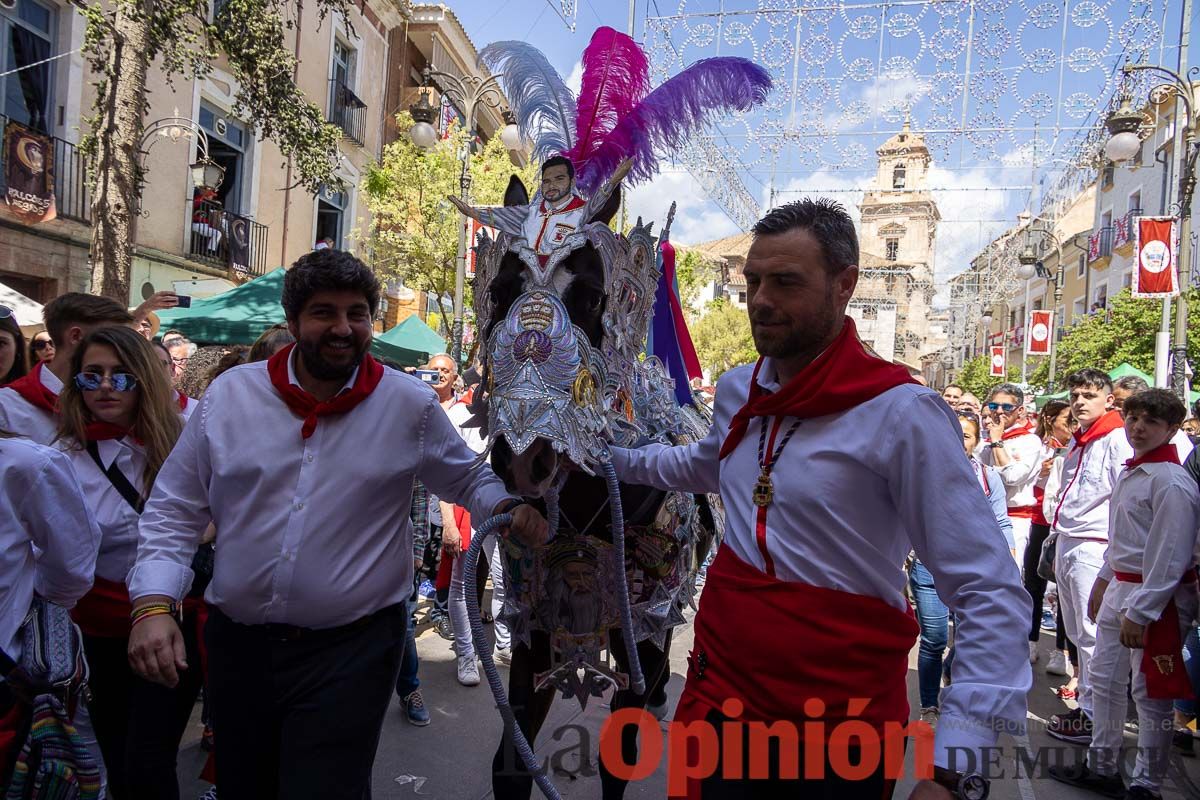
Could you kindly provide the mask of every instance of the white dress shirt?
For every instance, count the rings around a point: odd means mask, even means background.
[[[56,439],[59,420],[57,416],[33,405],[11,388],[2,388],[0,392],[0,431],[7,431],[27,438],[39,444],[48,445]],[[48,390],[57,395],[62,392],[63,382],[47,367],[43,367],[39,372],[40,381]]]
[[[1193,447],[1191,440],[1187,434],[1181,429],[1176,432],[1170,441],[1176,448],[1178,458],[1181,465],[1190,454]]]
[[[941,720],[936,733],[935,763],[946,767],[949,747],[977,748],[994,745],[999,728],[1022,729],[1031,674],[1024,646],[1031,603],[990,506],[962,449],[961,433],[953,413],[934,391],[916,385],[901,385],[844,412],[802,421],[772,472],[775,491],[766,522],[766,543],[778,578],[875,598],[906,610],[904,561],[911,548],[932,573],[939,593],[958,618],[953,684],[942,692]],[[692,492],[720,493],[726,512],[725,542],[739,558],[765,571],[755,534],[756,512],[751,493],[760,472],[758,452],[760,418],[752,420],[746,436],[725,460],[718,456],[732,416],[746,401],[752,366],[727,371],[717,386],[713,426],[705,440],[686,446],[651,445],[637,450],[613,449],[613,461],[621,480]],[[758,381],[768,392],[780,389],[771,359],[765,359]]]
[[[414,476],[441,498],[466,506],[476,518],[485,519],[508,494],[487,465],[473,467],[474,456],[440,407],[434,392],[415,378],[386,368],[378,387],[349,413],[321,417],[310,439],[301,438],[301,419],[292,413],[272,385],[265,361],[233,367],[210,385],[158,477],[140,522],[137,560],[127,579],[132,598],[160,594],[182,599],[192,582],[190,560],[210,519],[219,531],[213,578],[205,599],[242,624],[281,623],[313,628],[337,627],[408,598],[413,574],[412,533],[409,517]],[[296,384],[293,353],[288,376]]]
[[[1144,463],[1131,470],[1123,470],[1112,493],[1110,504],[1109,543],[1100,577],[1112,581],[1114,571],[1142,575],[1143,582],[1135,586],[1124,600],[1120,609],[1131,622],[1143,625],[1156,621],[1179,587],[1183,575],[1196,564],[1197,533],[1200,528],[1200,497],[1195,480],[1181,466],[1165,462]]]
[[[1054,531],[1076,538],[1108,541],[1109,503],[1114,485],[1124,469],[1125,461],[1134,456],[1123,427],[1112,430],[1101,438],[1080,447],[1073,439],[1063,463],[1060,480],[1059,500],[1053,515],[1048,516]]]
[[[138,541],[138,515],[112,484],[107,475],[101,471],[87,450],[60,441],[57,445],[70,457],[89,509],[95,517],[102,535],[99,555],[96,564],[96,576],[123,584],[135,560]],[[146,457],[143,448],[129,436],[118,440],[103,440],[96,443],[99,454],[106,470],[115,464],[134,488],[142,491]]]
[[[1003,447],[1010,456],[1009,463],[1000,467],[995,463],[993,447],[986,447],[980,455],[983,463],[998,470],[1005,488],[1007,508],[1028,508],[1036,505],[1034,489],[1038,482],[1043,456],[1043,444],[1035,433],[1031,432],[1003,440]],[[1025,423],[1021,423],[1021,427],[1025,428]]]
[[[21,656],[17,633],[30,607],[35,591],[44,598],[69,608],[91,588],[101,534],[84,500],[70,459],[60,452],[22,438],[0,438],[0,648],[15,661]]]

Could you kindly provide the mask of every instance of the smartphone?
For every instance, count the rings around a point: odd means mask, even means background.
[[[177,295],[177,301],[178,299],[177,307],[184,308],[190,308],[192,301],[192,297],[188,295]]]
[[[438,383],[441,374],[436,370],[425,370],[417,369],[414,374],[417,378],[423,382],[430,384]]]

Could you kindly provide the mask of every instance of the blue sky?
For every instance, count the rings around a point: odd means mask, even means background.
[[[1054,179],[1055,161],[1033,171],[1029,154],[1068,158],[1112,91],[1115,71],[1127,53],[1150,41],[1150,60],[1175,66],[1181,0],[946,0],[934,5],[861,0],[723,0],[724,9],[747,13],[717,18],[721,0],[637,0],[635,38],[649,44],[657,82],[697,59],[713,55],[744,55],[771,67],[782,92],[773,94],[767,110],[720,127],[715,132],[757,205],[797,198],[803,194],[829,194],[853,207],[874,170],[873,150],[899,127],[908,109],[918,129],[940,130],[931,181],[945,221],[939,228],[936,271],[939,281],[958,271],[1029,203],[1037,204],[1037,184]],[[569,83],[578,82],[578,60],[593,30],[601,24],[624,30],[629,6],[621,0],[579,0],[576,32],[570,32],[549,0],[462,0],[451,4],[477,47],[502,39],[522,39],[540,47]],[[739,229],[681,165],[665,162],[662,176],[630,192],[631,213],[661,220],[671,199],[681,204],[672,238],[689,243],[730,235]],[[1191,62],[1200,64],[1200,25],[1194,24]],[[799,135],[774,139],[758,136],[763,130],[794,131]],[[788,12],[796,6],[817,10],[798,15]],[[976,47],[965,47],[969,32]]]

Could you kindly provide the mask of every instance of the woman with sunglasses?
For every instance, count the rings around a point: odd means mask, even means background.
[[[71,456],[88,504],[103,533],[93,589],[75,607],[74,615],[84,634],[84,645],[91,669],[90,716],[105,764],[112,796],[120,800],[135,798],[178,798],[175,757],[202,682],[197,636],[200,601],[185,603],[183,612],[188,668],[173,690],[134,675],[127,656],[132,610],[124,580],[136,557],[139,515],[157,474],[181,432],[183,423],[176,397],[151,344],[130,327],[101,327],[87,336],[77,349],[71,364],[71,379],[60,396],[61,418],[59,445]],[[178,613],[165,607],[156,613]]]
[[[31,368],[39,362],[50,362],[54,357],[56,352],[54,343],[48,331],[43,330],[35,334],[29,345],[29,363]]]
[[[16,320],[14,311],[6,306],[0,304],[0,386],[6,385],[28,373],[28,364],[26,357],[25,338]]]

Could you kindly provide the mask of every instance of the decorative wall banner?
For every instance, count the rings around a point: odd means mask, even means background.
[[[991,356],[990,361],[990,370],[989,375],[993,377],[1004,377],[1006,373],[1006,358],[1004,346],[993,346],[989,348]]]
[[[1134,297],[1154,298],[1173,297],[1179,295],[1179,283],[1177,277],[1178,221],[1173,217],[1137,217],[1135,221],[1136,232],[1135,239],[1136,268],[1133,272],[1131,291]]]
[[[1030,314],[1029,324],[1027,329],[1028,333],[1025,342],[1025,355],[1048,355],[1051,350],[1053,338],[1053,324],[1054,312],[1050,310],[1032,310]]]
[[[36,224],[54,219],[56,214],[53,173],[54,146],[50,138],[18,123],[10,121],[5,128],[3,148],[6,189],[5,200],[9,211],[27,224]]]

